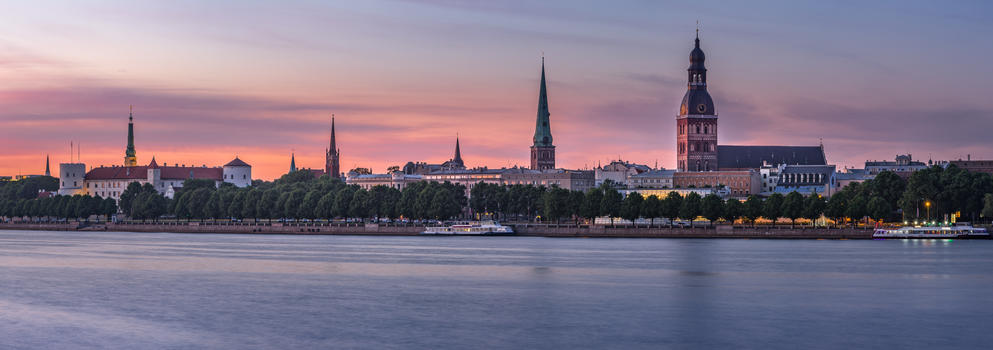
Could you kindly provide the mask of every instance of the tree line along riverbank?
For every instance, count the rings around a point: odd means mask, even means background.
[[[463,186],[449,183],[421,182],[410,184],[402,190],[378,185],[368,190],[327,177],[315,178],[307,171],[293,172],[271,182],[255,181],[251,187],[240,188],[207,180],[187,180],[172,200],[165,198],[148,184],[130,183],[118,201],[88,196],[60,196],[37,198],[38,190],[47,191],[57,189],[58,181],[47,176],[0,184],[0,217],[22,221],[46,221],[83,218],[106,222],[112,216],[134,220],[156,220],[167,218],[191,221],[204,221],[213,219],[306,221],[321,220],[365,222],[468,219],[483,216],[509,221],[584,224],[601,217],[620,218],[630,221],[664,219],[668,222],[700,220],[730,224],[783,223],[819,226],[865,225],[880,221],[895,222],[911,220],[936,221],[954,213],[972,221],[993,219],[993,179],[989,174],[969,172],[952,166],[948,168],[935,167],[915,172],[907,181],[890,172],[883,172],[873,180],[849,185],[829,198],[793,192],[785,195],[776,193],[765,199],[752,195],[743,201],[735,199],[724,200],[715,195],[700,196],[694,193],[683,196],[673,192],[664,198],[633,193],[625,197],[609,184],[585,191],[571,191],[552,186],[476,184],[470,192],[471,200],[467,197]]]

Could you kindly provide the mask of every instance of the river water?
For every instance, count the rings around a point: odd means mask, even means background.
[[[768,349],[916,348],[989,348],[993,342],[990,322],[993,315],[993,241],[857,241],[673,239],[564,239],[521,237],[400,237],[233,235],[0,231],[0,348],[5,349],[292,349],[315,348],[400,349],[563,349],[586,348],[635,349],[747,348]]]

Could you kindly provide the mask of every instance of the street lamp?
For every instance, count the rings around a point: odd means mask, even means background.
[[[930,219],[930,209],[931,203],[929,200],[925,202],[925,204],[927,211],[927,217],[929,221]]]

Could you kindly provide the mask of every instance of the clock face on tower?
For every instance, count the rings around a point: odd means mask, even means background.
[[[707,106],[704,104],[699,104],[697,107],[697,111],[700,113],[705,113],[707,110]]]

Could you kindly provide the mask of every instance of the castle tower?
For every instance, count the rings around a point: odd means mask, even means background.
[[[124,160],[124,166],[137,166],[136,151],[135,152],[134,141],[133,118],[133,105],[129,107],[129,116],[128,133],[126,153]]]
[[[717,170],[717,146],[718,136],[717,132],[718,116],[712,99],[707,90],[707,71],[704,64],[705,56],[700,47],[700,41],[697,29],[697,36],[695,40],[695,46],[690,55],[690,65],[688,69],[688,82],[687,91],[682,101],[677,119],[677,171],[710,171]]]
[[[326,151],[326,156],[325,173],[332,178],[340,179],[341,175],[340,166],[340,150],[336,147],[335,128],[334,116],[332,113],[331,126],[330,147]]]
[[[542,57],[541,75],[539,97],[535,131],[531,148],[531,169],[538,170],[555,169],[555,148],[550,129],[549,119],[550,115],[548,106],[544,65],[544,58]]]

